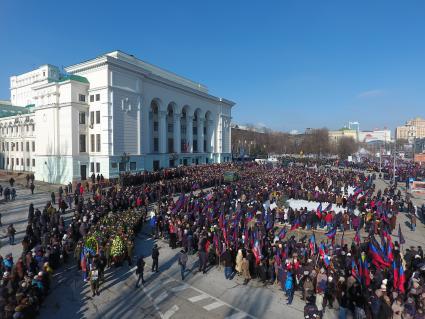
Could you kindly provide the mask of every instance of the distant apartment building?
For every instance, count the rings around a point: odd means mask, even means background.
[[[346,128],[341,128],[343,129],[333,131],[329,131],[329,138],[331,143],[338,143],[341,138],[345,137],[352,138],[356,141],[357,141],[358,132],[355,130],[350,129]]]
[[[403,125],[396,128],[396,139],[406,139],[410,142],[412,142],[417,138],[425,138],[425,119],[423,119],[419,117],[416,118],[408,121]]]

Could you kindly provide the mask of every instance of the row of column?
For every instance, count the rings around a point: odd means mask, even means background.
[[[167,117],[167,111],[158,111],[158,127],[159,149],[159,153],[167,153],[168,132]],[[212,121],[209,121],[207,128],[207,150],[204,150],[204,128],[206,119],[198,117],[197,120],[197,152],[202,153],[212,148],[211,144],[208,148],[208,143],[211,143],[211,139],[213,128]],[[177,113],[173,113],[173,148],[175,153],[181,153],[181,114]],[[187,152],[192,154],[193,150],[193,116],[186,116],[186,134]]]

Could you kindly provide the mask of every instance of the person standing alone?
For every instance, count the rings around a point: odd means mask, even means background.
[[[156,271],[157,272],[159,271],[158,268],[159,250],[157,244],[154,244],[152,251],[152,261],[153,259],[152,268],[152,272]]]
[[[137,261],[137,266],[136,273],[138,276],[138,278],[136,284],[136,289],[137,287],[138,289],[140,280],[141,280],[143,285],[145,282],[143,275],[144,275],[144,270],[145,262],[142,255],[141,255]]]
[[[188,262],[188,257],[185,251],[186,250],[181,250],[179,256],[178,260],[178,264],[180,265],[181,272],[181,276],[182,280],[184,280],[184,276],[186,268],[187,260]]]

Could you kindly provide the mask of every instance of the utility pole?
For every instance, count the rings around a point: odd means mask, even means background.
[[[394,148],[394,152],[393,156],[394,154],[393,170],[393,185],[395,185],[396,168],[396,147]]]
[[[381,149],[380,147],[379,158],[380,162],[379,163],[379,173],[381,176],[382,161],[382,154]]]

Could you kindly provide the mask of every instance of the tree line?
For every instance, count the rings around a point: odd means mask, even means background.
[[[356,152],[358,148],[358,144],[352,137],[342,137],[335,143],[331,143],[329,136],[329,132],[327,128],[311,129],[302,134],[291,134],[284,132],[278,132],[268,129],[264,129],[260,132],[248,126],[248,129],[243,129],[236,127],[232,127],[231,135],[232,139],[232,152],[235,157],[246,155],[252,157],[265,156],[269,154],[295,154],[314,155],[318,157],[332,155],[338,155],[340,159],[347,159],[348,156]]]

